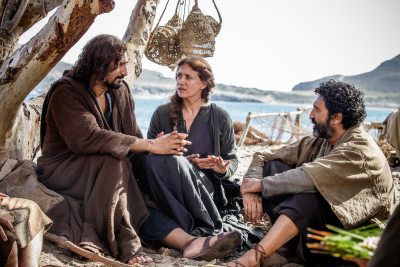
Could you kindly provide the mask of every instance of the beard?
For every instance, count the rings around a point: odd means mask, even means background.
[[[313,132],[313,136],[320,138],[328,139],[332,137],[335,133],[335,129],[334,128],[330,126],[330,118],[329,118],[324,122],[317,123],[314,118],[313,120],[312,118],[312,122],[314,125]]]
[[[122,81],[122,79],[125,77],[123,76],[118,76],[114,78],[113,82],[110,82],[106,80],[103,84],[108,88],[111,89],[119,89],[121,85]],[[116,81],[117,79],[121,79],[121,82],[117,83]]]

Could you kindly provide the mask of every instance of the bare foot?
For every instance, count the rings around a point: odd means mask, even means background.
[[[136,263],[149,263],[153,262],[152,258],[151,258],[143,253],[140,253],[136,254],[136,256],[133,256],[128,262],[128,264],[132,264],[132,265]]]
[[[182,256],[185,258],[190,258],[194,256],[199,254],[202,251],[203,245],[206,239],[206,237],[200,237],[194,241],[188,246],[185,249],[182,253]],[[216,236],[210,239],[210,246],[212,247],[215,243],[217,240]]]

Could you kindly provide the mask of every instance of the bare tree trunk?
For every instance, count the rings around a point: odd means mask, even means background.
[[[23,102],[21,107],[18,112],[15,124],[14,124],[16,129],[13,132],[12,138],[10,138],[9,145],[10,148],[9,153],[9,158],[18,159],[28,159],[33,160],[38,154],[40,150],[40,124],[41,114],[44,96],[34,98],[27,102]]]
[[[11,127],[6,128],[4,124],[0,125],[0,164],[8,158],[25,159],[34,159],[40,148],[40,137],[39,139],[40,126],[41,106],[43,102],[43,98],[39,97],[31,100],[27,103],[23,103],[20,109],[16,108],[15,113],[16,118],[13,122],[8,114],[8,120],[3,120],[4,122],[13,123]],[[22,69],[16,69],[14,77],[15,80],[5,84],[0,80],[0,98],[3,95],[2,88],[9,88],[12,84],[15,89],[10,92],[18,95],[25,94],[17,101],[16,97],[9,97],[9,101],[14,100],[13,104],[0,99],[0,110],[3,105],[9,108],[23,100],[26,96],[58,61],[70,47],[62,47],[61,44],[57,44],[59,49],[64,53],[62,55],[59,50],[52,51],[50,47],[40,49],[41,43],[47,43],[42,39],[43,33],[41,32],[36,36],[27,44],[19,49],[13,56],[24,61],[17,64],[26,68],[33,69],[29,62],[30,60],[39,59],[39,55],[42,55],[42,61],[36,62],[35,68],[41,68],[42,73],[46,72],[43,77],[39,77],[33,81],[34,77],[30,77],[32,85],[31,88],[27,88],[29,80],[22,78],[23,82],[18,83],[17,87],[14,85],[16,81],[16,77],[21,77]],[[131,59],[128,67],[131,71],[126,79],[131,87],[142,70],[141,60],[150,35],[151,30],[159,0],[139,0],[136,5],[132,13],[131,18],[123,39],[128,43],[128,54]],[[49,21],[52,26],[47,25],[46,27],[52,29],[60,27],[60,11],[58,10]],[[83,13],[68,23],[78,23],[79,27],[84,22],[79,17],[87,15]],[[0,79],[7,77],[7,73],[3,73],[4,65],[0,70]],[[80,38],[78,33],[76,39],[64,39],[73,44]],[[6,61],[9,65],[9,71],[13,70],[14,66],[11,61]],[[34,74],[27,71],[24,75],[36,75],[41,70],[37,69]],[[39,50],[35,53],[31,52],[29,55],[26,51],[34,51],[35,48]],[[64,32],[61,36],[71,36]],[[1,132],[6,132],[8,136],[3,136]],[[48,60],[51,56],[55,58],[52,60]],[[49,40],[53,36],[49,34]],[[48,32],[44,28],[42,31]],[[86,5],[82,4],[81,8]],[[67,6],[66,2],[63,6]],[[47,51],[48,55],[43,51]],[[87,28],[92,24],[90,23]]]
[[[12,56],[8,57],[2,65],[0,69],[0,114],[1,118],[0,131],[0,164],[11,156],[11,150],[17,149],[9,146],[15,132],[17,115],[24,99],[32,90],[62,58],[66,53],[82,36],[87,31],[94,21],[97,15],[111,11],[114,7],[114,0],[65,0],[64,4],[60,7],[50,19],[46,26],[33,38],[26,44],[17,49]]]
[[[132,13],[128,27],[123,38],[127,42],[128,50],[128,55],[130,59],[128,66],[129,73],[125,80],[131,87],[140,75],[142,71],[142,58],[149,39],[156,12],[157,7],[159,3],[159,0],[138,0],[138,1]]]
[[[10,0],[1,2],[0,9],[1,24],[0,27],[0,45],[1,49],[0,54],[0,66],[15,50],[15,48],[21,35],[37,22],[43,18],[52,10],[61,4],[65,0],[25,0],[23,1]],[[14,11],[21,12],[21,15],[17,19]],[[21,4],[26,1],[28,1],[26,5]]]

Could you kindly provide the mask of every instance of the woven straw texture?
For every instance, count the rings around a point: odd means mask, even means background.
[[[209,57],[213,56],[215,49],[215,38],[220,31],[222,23],[222,19],[214,0],[213,2],[218,14],[220,20],[219,24],[213,17],[204,15],[199,8],[196,0],[194,6],[184,22],[177,12],[180,2],[179,0],[174,15],[165,26],[156,26],[152,33],[145,52],[146,57],[151,61],[157,64],[167,66],[173,70],[176,64],[183,58],[190,56]],[[161,14],[160,21],[162,16]]]

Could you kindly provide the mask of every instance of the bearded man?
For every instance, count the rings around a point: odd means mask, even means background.
[[[292,252],[304,260],[307,266],[328,262],[338,266],[334,258],[328,255],[316,255],[309,252],[305,245],[307,238],[307,227],[319,230],[325,229],[325,225],[329,224],[350,229],[369,222],[372,218],[385,219],[392,213],[394,205],[394,186],[388,162],[374,140],[364,130],[361,124],[366,115],[362,92],[351,85],[341,82],[330,80],[319,85],[314,91],[317,95],[310,118],[314,125],[313,136],[307,136],[295,143],[255,153],[251,164],[243,179],[241,190],[245,214],[250,222],[260,222],[263,212],[267,213],[273,225],[264,238],[251,250],[235,261],[228,263],[227,266],[257,266],[264,259],[277,250],[282,254]]]
[[[43,106],[41,132],[42,155],[38,160],[38,177],[40,182],[63,196],[64,200],[50,209],[47,213],[54,223],[50,231],[69,240],[87,250],[97,253],[104,253],[130,264],[151,262],[152,260],[141,251],[141,243],[137,231],[149,215],[132,171],[132,166],[139,162],[137,155],[141,152],[182,155],[183,147],[186,143],[183,135],[173,132],[153,140],[145,140],[136,122],[135,105],[128,86],[122,79],[128,74],[127,66],[128,60],[126,43],[118,38],[110,35],[98,35],[87,43],[73,68],[65,72],[63,77],[54,83],[48,93]]]

